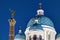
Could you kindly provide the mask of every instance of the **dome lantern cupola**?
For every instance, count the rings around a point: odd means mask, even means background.
[[[44,11],[41,6],[42,6],[42,3],[39,3],[40,7],[38,11],[37,9],[37,15],[44,15]]]

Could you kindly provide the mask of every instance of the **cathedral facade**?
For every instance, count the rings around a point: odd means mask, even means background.
[[[27,25],[27,27],[24,33],[26,34],[24,35],[22,34],[22,30],[20,29],[18,33],[15,37],[14,40],[60,40],[60,33],[57,37],[56,39],[56,35],[57,33],[54,27],[54,23],[50,20],[52,19],[47,18],[49,17],[44,16],[44,10],[40,7],[39,11],[38,9],[37,12],[37,13],[35,17],[31,18]]]

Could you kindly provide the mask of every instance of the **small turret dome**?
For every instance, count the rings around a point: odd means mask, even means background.
[[[57,38],[60,38],[60,34],[59,35],[58,33]]]
[[[20,29],[18,34],[15,36],[14,40],[25,40],[25,35],[23,35],[21,31],[23,30]]]
[[[60,34],[58,34],[56,40],[60,40]]]
[[[15,40],[25,40],[25,36],[21,34],[17,34],[14,39]]]

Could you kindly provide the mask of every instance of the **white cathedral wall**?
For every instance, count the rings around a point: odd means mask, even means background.
[[[44,25],[43,28],[45,32],[45,40],[49,40],[48,35],[50,35],[50,40],[55,40],[55,37],[56,33],[55,29],[49,26]]]
[[[29,27],[27,28],[25,32],[26,38],[26,40],[28,40],[30,35],[33,37],[34,34],[37,34],[39,36],[40,33],[42,35],[44,40],[49,40],[48,37],[49,34],[50,36],[50,40],[55,40],[56,32],[54,28],[50,26],[42,25],[44,31],[40,30],[34,31],[30,30],[29,32]],[[47,34],[48,34],[48,35],[47,36]]]
[[[55,40],[55,38],[56,34],[53,32],[51,32],[51,40]]]
[[[25,31],[26,39],[27,40],[29,40],[30,35],[32,40],[33,40],[32,37],[33,39],[33,35],[37,35],[38,38],[40,34],[41,35],[43,40],[44,38],[44,34],[45,36],[44,31],[40,30],[29,30],[31,31],[27,30]]]
[[[43,39],[44,37],[44,32],[42,30],[38,30],[34,31],[31,30],[29,36],[32,36],[33,38],[33,35],[37,35],[38,38],[40,34],[42,37]]]
[[[30,39],[29,38],[28,35],[29,37],[29,28],[31,27],[27,27],[25,32],[26,40]]]
[[[45,30],[44,34],[45,32],[45,40],[49,40],[48,35],[50,35],[50,40],[55,40],[55,33],[51,31],[52,32],[50,32],[46,30]]]

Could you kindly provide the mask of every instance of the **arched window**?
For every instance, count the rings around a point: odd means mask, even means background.
[[[29,40],[31,40],[31,36],[29,36]]]
[[[33,37],[33,40],[37,40],[37,36],[35,34]]]
[[[40,40],[42,40],[42,36],[40,34],[39,39]]]

